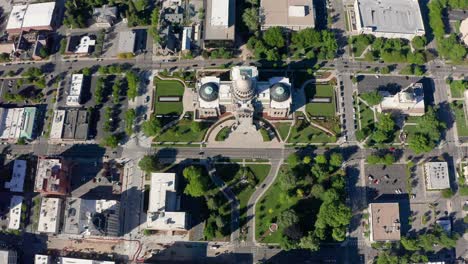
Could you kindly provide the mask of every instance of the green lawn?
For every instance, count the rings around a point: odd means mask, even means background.
[[[225,127],[221,129],[218,133],[215,138],[215,141],[225,141],[229,135],[231,128],[229,127]]]
[[[286,193],[281,190],[278,181],[275,182],[267,191],[256,206],[256,210],[255,214],[256,220],[256,235],[255,233],[256,238],[259,242],[268,243],[279,243],[281,236],[283,227],[279,225],[279,229],[275,232],[268,235],[261,239],[262,235],[268,231],[270,224],[276,222],[276,218],[280,215],[280,213],[292,207],[297,203],[299,199],[295,196],[289,197]],[[283,173],[287,169],[287,165],[283,165],[279,173]]]
[[[361,102],[359,102],[360,114],[359,112],[361,123],[362,128],[370,126],[374,124],[374,114],[372,110],[365,104]]]
[[[180,115],[183,111],[183,105],[182,101],[178,102],[159,102],[159,96],[183,96],[184,91],[184,87],[181,82],[170,80],[155,80],[155,88],[156,92],[155,103],[155,110],[156,114],[175,114]]]
[[[463,101],[456,101],[451,104],[451,108],[455,116],[456,120],[458,135],[463,137],[468,136],[468,128],[467,123],[465,118],[465,114],[463,106]]]
[[[356,42],[353,43],[353,52],[356,57],[360,57],[364,51],[367,47],[369,45],[364,45],[361,43],[356,41]]]
[[[312,126],[305,120],[298,120],[295,125],[291,128],[291,132],[289,137],[287,141],[289,143],[331,143],[336,142],[336,137],[330,136],[324,132]]]
[[[404,132],[408,134],[406,135],[414,135],[417,131],[417,125],[405,125],[403,128]]]
[[[460,80],[455,80],[450,83],[450,89],[452,98],[463,98],[464,96],[464,92],[468,87],[468,81]]]
[[[281,138],[283,141],[287,139],[286,138],[289,132],[291,125],[291,123],[281,122],[276,122],[278,123],[274,123],[275,128],[277,129],[279,133]]]
[[[263,128],[260,128],[260,132],[263,140],[265,142],[271,141],[271,140],[270,136],[268,132],[265,128],[261,127]]]
[[[310,84],[305,87],[305,93],[307,102],[311,99],[315,97],[331,97],[331,103],[307,103],[306,108],[307,113],[312,116],[321,116],[330,117],[335,116],[335,112],[336,106],[335,107],[334,89],[332,85],[326,84]]]
[[[158,142],[197,142],[202,141],[205,134],[208,128],[210,127],[211,123],[207,123],[201,122],[201,130],[197,132],[194,132],[191,127],[192,122],[196,122],[194,121],[185,119],[181,119],[176,125],[165,131],[154,139]]]
[[[248,201],[255,190],[254,186],[249,184],[243,183],[240,182],[242,176],[240,170],[242,166],[234,162],[229,164],[216,164],[217,175],[229,186],[231,187],[236,196],[239,201],[240,207],[240,224],[241,226],[245,225],[246,221],[247,212],[247,208],[246,208]],[[257,185],[261,184],[268,174],[271,168],[270,164],[247,164],[245,167],[256,177]]]

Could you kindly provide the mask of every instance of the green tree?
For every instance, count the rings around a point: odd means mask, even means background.
[[[309,156],[305,156],[303,159],[303,163],[306,164],[310,164],[311,160],[311,157]]]
[[[426,152],[430,152],[435,146],[435,144],[429,140],[427,136],[423,135],[424,134],[417,133],[409,138],[408,142],[409,148],[415,152],[417,154],[425,153]]]
[[[81,73],[86,76],[90,76],[91,74],[91,69],[87,67],[86,67],[82,69],[81,68]]]
[[[318,238],[316,237],[315,236],[313,232],[310,232],[307,234],[308,235],[301,238],[299,243],[299,247],[303,249],[307,249],[313,251],[318,251],[320,247],[320,242]]]
[[[385,165],[391,165],[395,163],[395,156],[389,153],[387,154],[386,154],[382,160]]]
[[[360,94],[360,97],[364,100],[370,105],[373,106],[378,104],[382,101],[383,97],[378,91],[371,91],[373,92],[368,92]]]
[[[313,185],[311,189],[311,193],[310,193],[313,197],[318,199],[321,198],[321,197],[324,192],[324,187],[320,184],[317,184]]]
[[[151,115],[149,120],[145,121],[142,125],[142,129],[144,134],[149,137],[154,136],[155,136],[160,132],[161,128],[161,124],[158,118],[157,118],[153,115]]]
[[[418,251],[420,248],[418,244],[417,240],[410,238],[406,237],[402,237],[400,243],[401,241],[401,244],[404,248],[405,250],[412,251]]]
[[[39,50],[39,55],[41,58],[45,58],[49,56],[49,54],[47,50],[43,45]]]
[[[136,118],[136,113],[135,109],[129,109],[129,110],[125,112],[125,131],[129,136],[133,134],[133,125]]]
[[[319,164],[326,164],[328,162],[326,156],[322,154],[320,154],[315,157],[315,162]]]
[[[292,168],[293,168],[297,166],[301,161],[300,157],[297,153],[293,153],[289,155],[287,159],[287,162],[291,169]]]
[[[112,148],[116,148],[118,145],[120,140],[119,136],[115,134],[111,134],[111,135],[104,137],[101,143],[103,146]]]
[[[382,75],[383,74],[389,74],[390,72],[390,70],[388,66],[383,66],[385,67],[382,67],[380,71]]]
[[[286,191],[292,189],[296,184],[297,179],[296,178],[292,171],[288,170],[286,171],[285,171],[279,175],[279,179],[280,187],[281,189]]]
[[[254,7],[250,8],[246,8],[242,16],[242,20],[249,30],[249,31],[254,32],[258,31],[259,25],[259,19],[258,8]]]
[[[285,43],[284,37],[283,35],[282,28],[280,27],[271,27],[265,31],[263,35],[263,39],[267,45],[271,46],[272,47],[280,48],[284,47]]]
[[[209,181],[208,176],[204,175],[203,176],[202,170],[201,168],[193,166],[189,166],[183,170],[183,174],[184,178],[186,178],[188,182],[184,191],[185,194],[195,197],[200,197],[204,195],[209,189]]]
[[[341,167],[343,164],[343,156],[339,153],[332,153],[330,157],[330,161],[329,162],[331,166],[336,167]]]
[[[411,43],[414,49],[421,50],[425,48],[427,41],[425,37],[423,36],[417,36],[412,39]]]
[[[299,222],[299,218],[294,210],[290,209],[289,210],[283,211],[278,218],[278,224],[284,228],[288,227]]]
[[[373,155],[369,155],[366,159],[367,163],[373,165],[377,164],[381,162],[381,158],[377,155],[371,154]]]
[[[132,71],[130,71],[126,73],[126,77],[128,86],[127,95],[129,99],[134,100],[138,94],[139,79],[136,73]]]
[[[453,197],[454,194],[453,191],[449,188],[445,189],[443,189],[442,192],[442,196],[447,199],[451,199],[449,198]]]
[[[146,155],[139,161],[138,165],[142,171],[146,172],[147,173],[154,172],[162,168],[156,155]]]

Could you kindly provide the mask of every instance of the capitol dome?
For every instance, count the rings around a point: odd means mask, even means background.
[[[253,98],[255,92],[254,88],[252,84],[252,80],[247,76],[246,75],[242,75],[242,77],[234,82],[234,93],[237,99],[245,101]]]
[[[209,102],[213,101],[217,99],[218,99],[219,89],[218,85],[216,83],[212,82],[207,82],[209,83],[205,83],[200,87],[199,91],[199,95],[204,101]]]
[[[277,83],[270,87],[270,95],[271,99],[277,102],[283,102],[289,99],[291,94],[290,88],[289,85],[288,85],[284,83]]]

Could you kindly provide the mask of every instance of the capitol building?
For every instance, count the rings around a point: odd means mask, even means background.
[[[231,81],[221,81],[219,77],[210,76],[202,77],[196,85],[197,91],[197,95],[194,100],[197,119],[216,118],[230,112],[235,116],[238,123],[248,123],[253,124],[253,118],[255,114],[266,118],[275,119],[288,119],[290,116],[290,110],[292,101],[291,90],[291,85],[289,79],[284,77],[273,77],[266,81],[258,81],[258,71],[256,67],[250,66],[237,66],[232,68],[230,73]]]

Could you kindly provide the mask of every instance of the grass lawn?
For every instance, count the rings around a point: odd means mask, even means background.
[[[183,96],[184,90],[184,86],[180,82],[172,80],[155,80],[155,88],[156,92],[155,101],[155,110],[156,114],[176,114],[180,115],[183,111],[183,105],[182,100],[179,102],[159,102],[159,96]]]
[[[223,179],[227,185],[231,187],[236,196],[239,201],[240,207],[240,225],[242,226],[246,224],[247,209],[246,207],[249,200],[255,189],[252,185],[239,182],[241,177],[242,177],[240,169],[241,165],[234,163],[228,164],[219,164],[215,165],[217,172],[218,176]],[[270,164],[247,164],[245,167],[254,175],[258,184],[261,184],[268,174],[271,168]]]
[[[279,133],[281,138],[283,141],[287,139],[286,138],[289,132],[291,125],[291,123],[281,122],[276,122],[278,123],[274,123],[275,128],[277,129]]]
[[[468,136],[468,128],[467,123],[465,118],[465,114],[463,106],[463,101],[456,101],[451,104],[451,108],[455,116],[458,134],[460,136]]]
[[[271,141],[271,140],[270,136],[268,132],[265,128],[261,127],[263,128],[260,128],[260,132],[263,140],[265,142]]]
[[[230,133],[230,127],[225,127],[221,129],[218,133],[215,138],[215,141],[225,141],[229,135]]]
[[[459,80],[455,80],[450,83],[450,89],[452,98],[463,98],[464,96],[464,92],[468,87],[468,81]]]
[[[406,119],[405,123],[418,123],[421,119],[421,117],[417,116],[407,116]]]
[[[359,112],[361,123],[362,128],[367,127],[373,124],[374,124],[374,112],[365,104],[361,102],[359,102],[360,114]]]
[[[296,125],[291,128],[291,132],[289,137],[287,141],[289,143],[331,143],[336,142],[336,137],[330,136],[324,132],[312,126],[305,120],[299,120]]]
[[[275,232],[268,235],[263,239],[260,239],[265,232],[267,232],[271,223],[275,223],[277,218],[280,214],[282,212],[294,206],[298,202],[298,198],[295,196],[289,198],[286,193],[281,190],[277,180],[267,191],[261,199],[257,205],[255,214],[256,220],[256,235],[255,233],[256,238],[259,242],[268,243],[279,243],[281,236],[283,227],[279,225],[279,229]],[[287,165],[283,165],[279,173],[281,174],[283,171],[287,169]]]
[[[191,125],[194,121],[185,119],[181,119],[176,125],[169,129],[165,131],[154,139],[158,142],[198,142],[202,140],[208,128],[210,127],[211,123],[207,123],[201,122],[201,129],[199,132],[195,132],[191,129]]]
[[[315,97],[331,97],[331,103],[307,103],[306,110],[311,116],[323,116],[330,117],[335,116],[335,111],[336,107],[335,105],[334,90],[332,85],[326,84],[310,84],[305,87],[305,93],[307,102],[311,99]]]
[[[417,131],[417,125],[405,125],[403,128],[404,132],[408,134],[406,135],[414,135]]]

